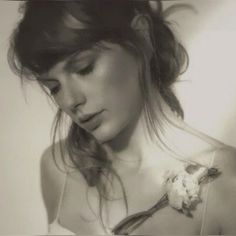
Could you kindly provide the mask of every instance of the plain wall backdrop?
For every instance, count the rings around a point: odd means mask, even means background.
[[[19,19],[18,7],[19,1],[0,1],[0,234],[46,234],[46,214],[41,195],[40,184],[40,158],[43,151],[50,143],[50,130],[54,112],[43,93],[38,87],[31,83],[23,93],[20,84],[20,80],[11,72],[7,63],[7,51],[10,34],[15,26],[15,22]],[[235,67],[236,43],[236,0],[187,0],[185,1],[165,1],[166,6],[175,3],[188,3],[195,6],[195,11],[186,9],[180,10],[170,16],[169,20],[174,21],[172,26],[189,53],[190,63],[188,71],[181,78],[181,82],[176,83],[176,90],[185,111],[186,120],[189,124],[203,132],[230,145],[236,146],[236,72]]]

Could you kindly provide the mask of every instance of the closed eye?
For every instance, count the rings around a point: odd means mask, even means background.
[[[76,72],[79,74],[83,76],[88,74],[92,72],[94,68],[94,63],[92,63],[87,66],[83,68]]]
[[[59,92],[60,88],[60,86],[56,86],[52,88],[49,88],[50,94],[54,96],[55,95]]]
[[[59,81],[58,81],[54,79],[43,79],[41,78],[37,80],[40,82],[45,88],[46,86],[46,90],[47,88],[52,96],[56,95],[59,91],[60,89],[60,85]]]

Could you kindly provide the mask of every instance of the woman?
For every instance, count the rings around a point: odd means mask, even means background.
[[[176,39],[165,20],[165,13],[160,2],[152,9],[153,2],[124,0],[78,0],[76,1],[29,1],[24,4],[24,15],[13,35],[9,56],[12,67],[23,78],[33,78],[52,99],[58,107],[55,125],[54,144],[45,151],[41,162],[43,195],[48,214],[49,233],[54,234],[226,234],[236,232],[235,220],[235,150],[189,127],[183,120],[183,111],[179,102],[172,90],[172,85],[187,66],[188,59],[186,51]],[[63,123],[63,118],[69,118],[71,122],[67,136],[56,143],[56,131]]]

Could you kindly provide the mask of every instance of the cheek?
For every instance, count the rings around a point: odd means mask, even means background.
[[[134,122],[140,115],[142,103],[142,99],[138,76],[138,67],[134,57],[122,50],[113,50],[111,52],[104,54],[99,60],[95,68],[89,89],[91,101],[94,104],[98,104],[98,107],[104,109],[105,111],[103,115],[103,124],[100,129],[95,130],[93,133],[97,139],[103,142],[112,139],[126,127]]]
[[[138,69],[137,64],[133,57],[129,54],[124,51],[121,50],[117,51],[111,55],[109,54],[101,60],[97,73],[96,72],[98,82],[100,87],[101,96],[103,99],[103,103],[108,105],[111,110],[115,109],[116,110],[121,112],[125,112],[140,105],[141,101],[141,95],[139,83],[138,78]]]
[[[113,138],[123,129],[133,122],[139,117],[141,109],[142,99],[139,83],[138,76],[138,67],[136,62],[131,56],[126,54],[122,52],[111,56],[103,57],[98,66],[96,72],[96,81],[94,88],[94,92],[97,92],[96,96],[106,111],[104,114],[104,123],[103,127],[99,132],[99,139],[104,139],[104,140]],[[105,136],[102,138],[100,136],[101,136]]]

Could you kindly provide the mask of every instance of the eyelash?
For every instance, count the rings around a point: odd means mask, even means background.
[[[92,72],[94,68],[94,63],[92,63],[87,66],[83,68],[76,72],[77,73],[83,76],[84,76]]]
[[[59,88],[60,90],[59,86],[55,86],[54,88],[49,89],[50,91],[50,93],[52,96],[57,94],[58,91],[59,93]]]
[[[77,73],[83,76],[84,76],[92,72],[94,68],[94,63],[92,63],[82,69],[76,72]],[[59,92],[60,86],[59,85],[57,86],[53,87],[55,88],[48,89],[50,90],[50,94],[53,96],[57,94]]]

